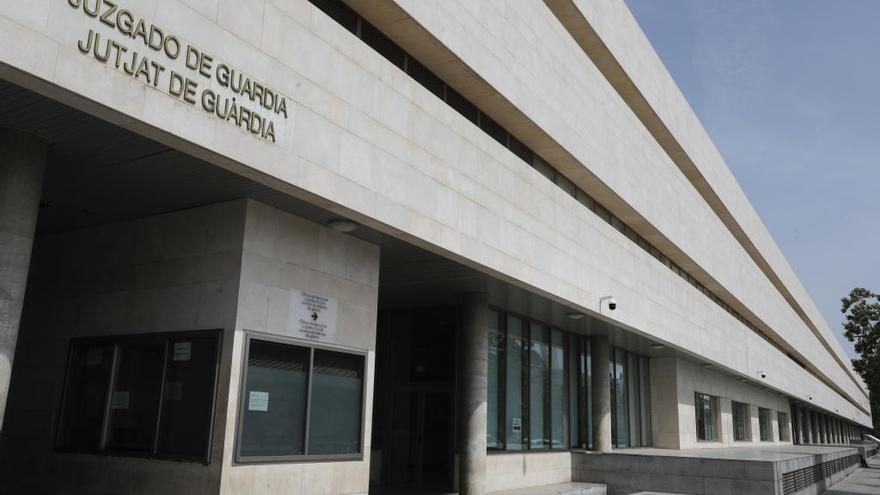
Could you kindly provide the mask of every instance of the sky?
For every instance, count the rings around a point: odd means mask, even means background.
[[[857,357],[851,344],[843,337],[840,299],[857,285],[880,292],[880,77],[880,0],[626,0],[627,4],[769,230],[849,356]]]

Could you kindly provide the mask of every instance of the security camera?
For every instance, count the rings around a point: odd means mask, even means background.
[[[762,379],[766,379],[766,373],[763,371],[759,371],[759,377]]]
[[[614,296],[608,295],[609,296],[604,296],[600,298],[600,310],[601,308],[601,303],[604,301],[608,301],[608,304],[609,310],[615,310],[617,306],[617,304],[616,300]]]

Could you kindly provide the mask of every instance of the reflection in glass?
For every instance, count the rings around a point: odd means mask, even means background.
[[[526,428],[524,411],[525,405],[523,391],[524,357],[527,350],[522,319],[508,315],[507,322],[506,357],[506,402],[505,406],[506,416],[505,420],[506,428],[506,450],[522,450],[526,448],[525,443],[524,429]]]
[[[360,452],[361,417],[362,405],[364,357],[358,355],[315,349],[314,356],[310,402],[308,453],[313,455],[342,454],[355,454]]]
[[[164,362],[165,343],[160,341],[134,342],[119,346],[119,357],[115,382],[112,388],[110,402],[110,422],[108,434],[107,447],[113,449],[146,452],[152,452],[156,432],[159,400]]]
[[[554,328],[551,332],[551,339],[550,362],[551,366],[550,385],[550,410],[551,448],[566,448],[565,437],[566,427],[565,423],[566,411],[565,349],[563,332]]]
[[[304,436],[307,387],[307,376],[310,352],[308,348],[253,339],[250,344],[244,401],[240,456],[279,456],[304,454]]]
[[[698,440],[705,441],[718,441],[716,423],[717,414],[716,405],[716,399],[706,394],[695,392],[695,407],[697,434]]]
[[[487,434],[486,443],[488,449],[499,449],[503,448],[501,425],[503,424],[503,419],[499,421],[501,394],[500,386],[502,378],[500,374],[501,370],[499,365],[502,355],[503,335],[499,326],[500,315],[495,311],[490,311],[489,316],[487,351],[488,355],[487,406]]]
[[[538,324],[532,323],[530,327],[531,344],[529,358],[529,445],[531,449],[549,448],[550,444],[548,436],[549,432],[545,430],[545,413],[546,395],[549,391],[550,371],[548,334],[546,327]]]
[[[732,404],[732,411],[734,431],[734,441],[750,441],[750,430],[749,425],[750,421],[749,406],[746,404],[734,401]]]

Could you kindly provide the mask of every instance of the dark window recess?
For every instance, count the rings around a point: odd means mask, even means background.
[[[445,83],[432,72],[419,62],[412,57],[408,57],[407,64],[407,74],[409,75],[420,84],[431,92],[440,99],[444,99],[444,91]]]
[[[522,160],[530,164],[533,162],[534,152],[523,143],[511,135],[509,137],[509,147],[512,152]]]
[[[311,0],[309,1],[338,23],[353,33],[357,35],[357,25],[360,17],[355,11],[339,0]]]
[[[446,91],[446,102],[454,109],[463,116],[475,124],[478,124],[478,109],[468,100],[455,90],[447,86]]]
[[[77,339],[71,341],[69,362],[56,446],[61,451],[110,453],[180,460],[209,460],[210,440],[213,416],[220,331],[200,331]]]
[[[507,132],[503,127],[485,114],[481,113],[479,120],[479,127],[491,137],[503,146],[507,146]]]
[[[370,24],[365,22],[361,24],[361,39],[389,61],[399,68],[403,69],[406,57],[406,53],[397,45],[385,35]]]
[[[416,60],[340,0],[308,0],[314,5],[358,37],[399,68],[404,69],[410,76],[496,140],[505,146],[517,156],[554,182],[558,172],[547,163],[538,164],[538,157],[533,151],[489,118],[490,124],[483,124],[483,119],[488,119],[478,108]],[[612,214],[579,188],[574,195],[578,201],[608,223],[612,223]],[[621,232],[648,252],[655,248],[643,245],[646,241],[640,237],[629,234],[626,226]],[[725,308],[729,313],[755,332],[759,332],[755,325],[731,309]],[[675,272],[675,264],[665,262],[661,256],[653,256]],[[708,291],[700,290],[717,304],[721,304],[720,299],[713,298]],[[781,346],[760,333],[775,348],[782,350]],[[803,368],[815,376],[819,375],[807,368]],[[544,165],[551,168],[548,174],[544,169]],[[559,186],[564,189],[568,186],[564,182]],[[502,133],[507,134],[506,139],[501,138]],[[687,275],[692,285],[696,285]]]

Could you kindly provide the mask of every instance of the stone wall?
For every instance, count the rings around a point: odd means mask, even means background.
[[[7,423],[0,447],[0,493],[60,493],[145,494],[165,493],[216,494],[219,487],[226,407],[216,407],[210,464],[85,454],[55,453],[54,448],[70,338],[211,329],[224,330],[223,361],[218,382],[218,397],[226,397],[228,390],[229,358],[235,321],[246,202],[235,201],[120,223],[36,238],[6,417]]]

